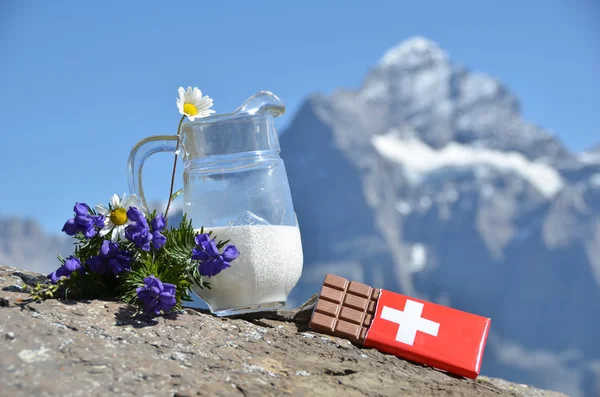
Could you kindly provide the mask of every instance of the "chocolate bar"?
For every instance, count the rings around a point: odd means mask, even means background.
[[[315,307],[309,326],[314,330],[348,339],[354,343],[363,344],[368,328],[371,324],[380,290],[354,281],[350,282],[346,279],[335,275],[327,275],[318,300]]]
[[[479,374],[482,358],[491,320],[487,318],[384,290],[377,289],[364,284],[334,275],[328,274],[325,279],[308,326],[318,332],[345,338],[356,344],[372,347],[384,352],[473,379]]]

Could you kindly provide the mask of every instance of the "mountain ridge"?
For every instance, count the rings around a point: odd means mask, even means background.
[[[483,73],[474,73],[458,66],[428,40],[415,39],[399,45],[368,73],[359,88],[336,90],[329,95],[310,96],[280,138],[305,249],[305,273],[291,297],[300,301],[329,272],[492,317],[493,345],[484,360],[484,371],[500,377],[505,373],[577,396],[600,392],[600,385],[588,380],[599,371],[600,347],[593,342],[598,320],[579,313],[600,312],[600,268],[597,263],[600,240],[600,209],[596,206],[600,173],[595,164],[585,164],[549,132],[522,119],[517,99],[501,84]],[[541,378],[542,369],[552,365],[557,375],[549,379]],[[576,350],[576,358],[564,363],[561,356],[568,349]],[[522,372],[516,375],[511,367],[528,363]],[[500,346],[519,346],[508,356]],[[554,358],[541,364],[538,351]],[[539,331],[554,326],[551,336]],[[563,318],[560,328],[553,324],[555,318]],[[415,48],[422,58],[409,52]]]

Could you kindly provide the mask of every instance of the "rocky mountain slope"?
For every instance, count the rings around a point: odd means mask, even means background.
[[[314,292],[327,272],[413,295],[493,318],[490,345],[483,362],[483,373],[565,391],[575,396],[600,395],[600,344],[597,340],[600,317],[591,313],[600,313],[600,158],[595,150],[579,156],[568,151],[559,140],[521,117],[518,100],[501,83],[482,73],[474,73],[454,64],[437,44],[417,36],[388,51],[370,71],[358,89],[340,89],[329,95],[315,95],[307,99],[280,140],[303,238],[305,269],[300,284],[292,293],[298,303]]]
[[[189,309],[168,318],[132,317],[132,311],[120,304],[102,301],[70,302],[52,300],[23,306],[15,305],[16,300],[28,296],[17,291],[42,275],[0,266],[0,284],[2,303],[0,307],[0,389],[3,397],[40,396],[177,396],[342,396],[405,396],[542,397],[560,397],[564,394],[544,391],[496,379],[481,377],[475,381],[459,378],[368,349],[355,346],[345,340],[315,333],[306,327],[310,313],[310,305],[300,310],[273,313],[268,318],[240,319],[220,319],[203,311]]]
[[[73,242],[66,236],[62,235],[52,235],[45,233],[35,219],[22,219],[14,217],[0,217],[0,263],[45,273],[49,273],[60,264],[56,258],[58,254],[65,255],[73,251]]]

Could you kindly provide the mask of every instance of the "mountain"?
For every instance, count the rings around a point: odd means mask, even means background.
[[[600,149],[581,154],[571,153],[555,136],[522,118],[518,101],[503,84],[482,73],[475,73],[454,64],[438,44],[416,36],[387,51],[357,89],[340,89],[329,95],[313,95],[306,100],[280,139],[302,235],[305,263],[303,278],[292,294],[292,300],[299,303],[317,289],[327,271],[492,318],[492,333],[482,367],[486,374],[566,392],[573,396],[600,395],[600,345],[598,338],[600,303]]]
[[[23,268],[44,273],[49,273],[60,265],[59,261],[56,258],[58,253],[64,256],[73,252],[73,242],[65,236],[51,235],[44,232],[36,221],[32,219],[22,219],[14,217],[0,217],[0,264],[15,267]]]

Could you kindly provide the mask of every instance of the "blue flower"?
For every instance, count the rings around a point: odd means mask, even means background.
[[[192,259],[203,261],[206,261],[214,258],[218,256],[219,252],[215,240],[210,238],[210,235],[206,233],[202,234],[198,234],[195,239],[197,246],[193,249],[192,254]]]
[[[166,228],[166,222],[163,214],[158,214],[155,218],[151,220],[150,224],[152,228],[152,237],[153,235],[152,241],[155,247],[158,249],[162,248],[166,242],[166,237],[160,233]]]
[[[233,245],[227,245],[221,255],[214,239],[211,239],[209,234],[205,233],[203,234],[198,234],[195,239],[197,245],[192,252],[192,259],[200,261],[199,267],[199,271],[202,276],[212,277],[218,274],[223,270],[230,267],[230,262],[236,259],[239,255],[237,248]]]
[[[164,283],[153,275],[152,275],[144,279],[144,286],[136,288],[136,290],[139,301],[143,304],[144,310],[147,313],[155,315],[159,315],[161,310],[165,313],[171,310],[176,305],[176,286],[169,283]]]
[[[125,232],[125,237],[129,240],[135,243],[137,247],[145,251],[149,251],[151,247],[151,243],[158,249],[162,248],[166,242],[166,237],[161,234],[161,231],[165,228],[166,224],[163,214],[161,214],[152,219],[149,226],[144,214],[135,207],[130,207],[127,213],[128,219],[134,222],[126,227]],[[150,230],[150,226],[152,226],[152,231]]]
[[[69,278],[72,273],[76,271],[82,267],[81,263],[79,259],[72,256],[69,256],[65,261],[63,265],[56,270],[50,274],[48,276],[53,284],[56,284],[60,278],[64,276]]]
[[[64,225],[62,229],[67,235],[72,236],[80,232],[87,238],[93,237],[98,233],[97,229],[104,227],[104,217],[101,215],[91,215],[89,212],[89,207],[84,203],[75,203],[74,210],[75,216],[67,221]]]
[[[117,275],[124,271],[128,271],[131,270],[131,264],[133,260],[132,255],[129,251],[121,250],[120,251],[118,243],[114,243],[108,240],[104,240],[101,246],[99,255],[90,257],[86,262],[90,267],[93,272],[103,274],[110,270],[115,275]]]
[[[127,215],[128,219],[129,219],[137,224],[146,228],[148,228],[148,224],[145,217],[143,212],[141,211],[136,207],[132,206],[127,211]]]

